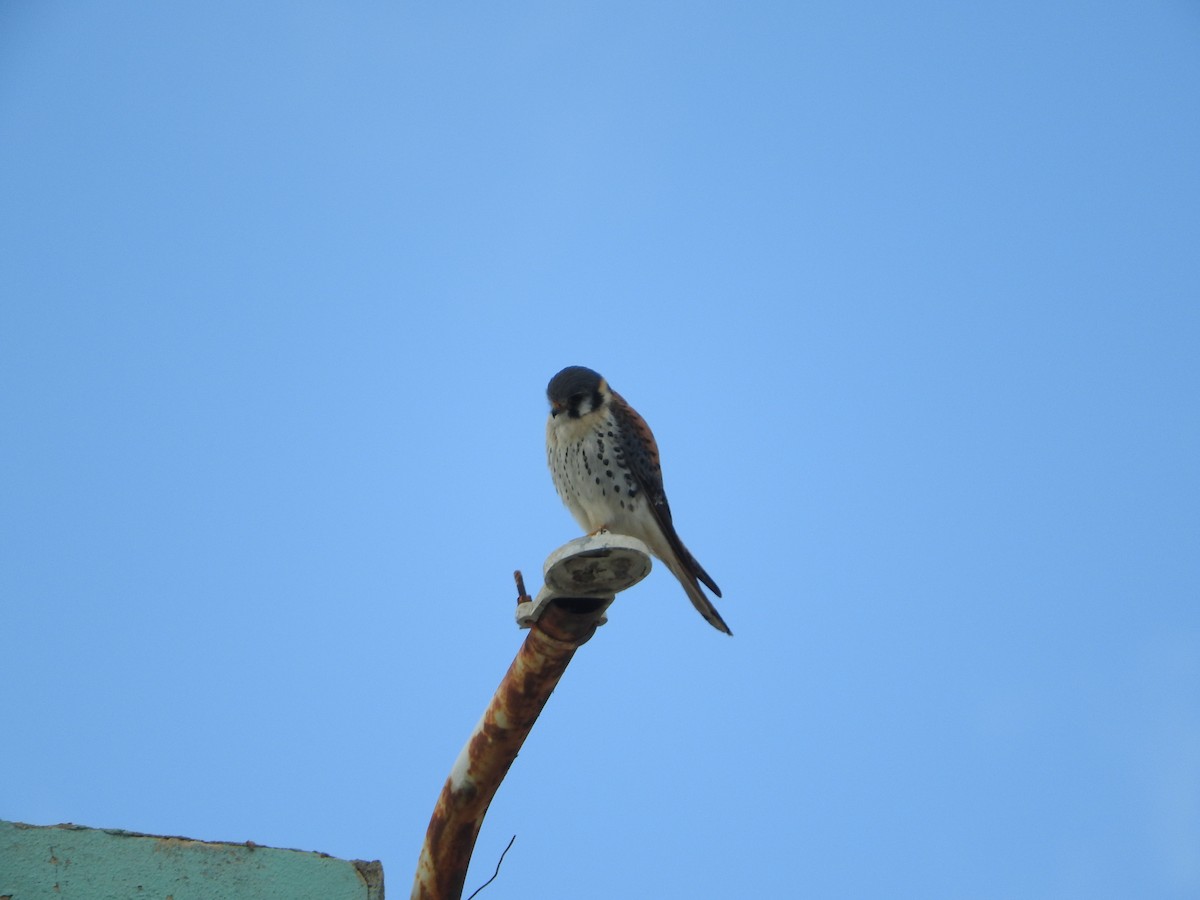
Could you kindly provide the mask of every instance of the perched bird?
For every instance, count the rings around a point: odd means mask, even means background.
[[[658,449],[651,430],[642,418],[595,370],[573,365],[562,370],[549,381],[547,393],[551,408],[547,426],[547,457],[557,491],[576,520],[589,534],[607,530],[639,539],[662,561],[681,583],[693,605],[712,626],[727,634],[733,634],[698,584],[702,582],[719,598],[721,590],[685,547],[676,532],[664,490]]]

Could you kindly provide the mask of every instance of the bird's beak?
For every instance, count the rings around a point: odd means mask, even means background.
[[[563,404],[556,402],[551,402],[551,417],[557,417],[564,409]]]

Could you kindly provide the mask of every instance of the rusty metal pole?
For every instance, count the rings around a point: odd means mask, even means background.
[[[426,834],[411,897],[415,900],[457,900],[461,897],[470,859],[487,808],[576,650],[594,634],[606,604],[592,599],[573,604],[562,600],[549,604],[528,635],[443,786]]]
[[[442,789],[428,827],[412,889],[411,900],[460,900],[473,849],[488,807],[517,754],[577,649],[593,637],[616,593],[643,579],[650,569],[650,558],[644,545],[629,537],[605,534],[574,540],[552,554],[545,565],[546,585],[534,601],[527,597],[518,572],[518,623],[530,631],[479,722],[458,757]]]

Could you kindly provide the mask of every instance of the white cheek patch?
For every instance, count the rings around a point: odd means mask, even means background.
[[[592,399],[592,395],[584,395],[581,399],[576,411],[576,415],[581,418],[593,411]]]

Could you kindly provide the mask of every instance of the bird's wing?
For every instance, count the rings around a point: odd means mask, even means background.
[[[721,597],[721,590],[685,547],[674,528],[671,513],[664,489],[657,444],[647,423],[618,393],[612,391],[615,402],[611,406],[619,424],[618,439],[627,466],[638,487],[645,492],[653,515],[670,548],[686,571],[704,583],[717,597]]]

